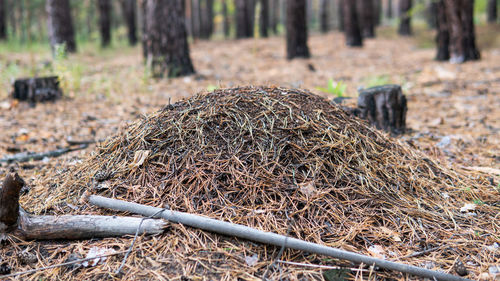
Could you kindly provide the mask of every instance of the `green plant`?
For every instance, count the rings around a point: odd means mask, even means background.
[[[219,89],[219,87],[215,85],[208,85],[207,87],[207,91],[211,92],[215,90]]]
[[[81,65],[75,63],[71,63],[68,59],[65,44],[56,45],[53,52],[54,59],[53,60],[53,71],[59,78],[61,87],[64,92],[74,92],[79,90],[81,85],[81,78],[83,73],[83,69]]]
[[[393,83],[388,75],[378,75],[376,76],[372,76],[365,79],[364,83],[366,88],[370,88],[372,87],[385,85]]]
[[[328,81],[327,88],[319,87],[317,87],[317,89],[323,92],[329,93],[334,95],[338,97],[343,97],[346,89],[347,87],[347,85],[341,81],[337,82],[336,83],[333,79],[329,79]]]

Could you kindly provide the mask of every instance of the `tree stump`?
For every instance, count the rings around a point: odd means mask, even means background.
[[[398,85],[384,85],[361,90],[358,100],[358,110],[353,113],[359,117],[367,120],[378,129],[382,129],[395,134],[400,134],[405,132],[406,128],[406,123],[407,101],[405,96],[403,95],[401,87]]]
[[[38,102],[53,101],[61,97],[62,95],[62,91],[59,86],[59,80],[57,76],[51,76],[49,77],[28,78],[18,79],[14,82],[13,87],[12,97],[21,101],[28,101],[34,103]]]

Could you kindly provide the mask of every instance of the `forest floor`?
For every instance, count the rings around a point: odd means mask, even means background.
[[[65,78],[65,97],[57,102],[38,104],[32,107],[28,104],[11,100],[8,96],[12,76],[48,73],[47,66],[51,59],[49,52],[0,52],[2,72],[0,79],[0,157],[22,152],[42,152],[68,146],[67,140],[100,140],[114,134],[131,122],[155,111],[168,104],[202,91],[220,88],[250,85],[272,85],[306,89],[328,98],[334,98],[331,94],[322,92],[318,87],[326,87],[329,79],[347,84],[345,96],[352,97],[346,104],[355,106],[358,88],[386,84],[400,84],[408,99],[407,133],[400,137],[448,166],[479,171],[491,178],[492,188],[500,188],[500,44],[494,35],[500,32],[482,28],[478,33],[482,60],[458,65],[434,61],[435,49],[426,47],[429,41],[429,35],[413,38],[400,38],[390,35],[392,30],[381,30],[379,38],[365,41],[364,48],[346,48],[342,33],[332,32],[325,35],[313,34],[309,41],[312,59],[285,60],[285,43],[283,38],[218,41],[198,41],[191,44],[191,55],[197,75],[173,79],[153,80],[145,69],[139,48],[116,48],[99,52],[84,48],[77,54],[60,60],[55,64],[59,74]],[[19,242],[14,248],[0,248],[0,260],[10,261],[15,252],[27,249],[37,254],[38,261],[31,265],[23,265],[19,262],[9,262],[14,272],[58,263],[76,252],[83,256],[95,245],[102,245],[103,241],[45,242]],[[50,178],[52,174],[75,164],[94,150],[95,144],[85,149],[69,153],[61,157],[0,166],[0,178],[4,177],[10,168],[15,167],[31,188],[35,188],[39,177]],[[125,280],[135,275],[139,279],[165,279],[173,277],[168,271],[159,269],[172,262],[158,250],[158,256],[150,256],[150,252],[137,251],[125,269]],[[81,269],[72,276],[85,279],[112,278],[112,272],[119,266],[121,258],[112,258],[98,269]],[[207,255],[200,266],[206,262],[212,271],[221,271],[217,278],[253,280],[251,269],[240,268],[239,274],[225,270],[216,257]],[[184,252],[185,271],[176,275],[197,280],[210,279],[210,276],[200,277],[202,270],[197,262]],[[321,270],[289,266],[284,269],[289,279],[298,279],[302,276],[317,277]],[[22,277],[27,280],[61,278],[64,270],[46,270]],[[105,239],[105,244],[120,250],[126,250],[132,239]],[[23,206],[26,210],[38,213],[46,211],[41,201],[37,206]],[[144,238],[136,247],[141,249],[155,243],[155,238]],[[257,246],[250,243],[233,245],[229,240],[228,247]],[[273,257],[263,257],[257,264],[268,264]],[[186,228],[175,226],[174,233],[182,233]],[[25,202],[29,192],[20,200]],[[205,239],[216,239],[213,234]]]

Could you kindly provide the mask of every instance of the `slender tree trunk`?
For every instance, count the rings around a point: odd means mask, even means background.
[[[392,0],[387,0],[386,8],[385,12],[386,18],[391,19],[393,16],[393,5]]]
[[[323,33],[325,33],[329,31],[329,7],[330,1],[328,0],[320,0],[320,7],[319,12],[320,10],[320,17],[319,15],[320,21],[320,31]]]
[[[192,13],[191,14],[191,18],[192,34],[193,38],[199,38],[201,33],[201,25],[200,18],[201,20],[200,2],[201,0],[192,0],[191,4],[191,9]]]
[[[222,0],[223,21],[223,30],[225,38],[229,38],[230,34],[230,27],[228,11],[227,6],[227,0]]]
[[[426,10],[426,20],[429,27],[429,28],[433,29],[437,28],[438,14],[438,2],[436,1],[431,1],[428,5],[427,9]]]
[[[272,9],[271,14],[270,26],[273,33],[276,34],[278,33],[277,27],[278,27],[280,11],[279,8],[279,0],[270,0]]]
[[[445,0],[445,8],[447,12],[447,16],[450,34],[450,61],[454,63],[461,63],[470,60],[477,60],[480,58],[480,54],[476,46],[475,39],[475,35],[473,17],[473,8],[474,0]]]
[[[99,22],[99,27],[101,38],[101,45],[102,47],[106,47],[110,45],[111,39],[111,0],[98,0]]]
[[[260,0],[261,7],[260,14],[259,30],[260,36],[264,38],[268,37],[269,21],[270,17],[269,10],[269,0]]]
[[[345,13],[344,9],[345,3],[343,3],[347,0],[338,0],[338,16],[339,26],[339,30],[343,32],[345,31]]]
[[[149,38],[147,30],[147,0],[143,0],[142,2],[141,0],[141,10],[140,17],[142,36],[142,41],[141,39],[143,55],[144,60],[147,65],[151,64],[150,57],[148,57],[148,46],[147,42],[149,42]]]
[[[6,40],[7,38],[7,20],[6,15],[5,0],[0,0],[0,40]]]
[[[495,23],[497,20],[497,9],[498,3],[497,5],[497,0],[488,0],[487,11],[487,21],[490,23]]]
[[[398,33],[403,36],[410,36],[412,35],[411,24],[411,18],[410,11],[412,7],[412,0],[400,0],[399,4],[400,16],[400,22],[399,26]]]
[[[445,7],[444,0],[439,0],[436,4],[436,27],[437,31],[436,40],[437,49],[436,60],[439,61],[446,61],[450,59],[450,54],[449,50],[450,38],[446,12]]]
[[[136,44],[137,42],[136,19],[136,4],[137,6],[136,0],[122,0],[121,2],[122,6],[122,10],[127,27],[128,31],[128,40],[130,45],[132,46]]]
[[[353,47],[357,46],[359,47],[363,45],[360,27],[359,26],[357,11],[357,1],[343,0],[343,5],[344,31],[347,45]]]
[[[145,45],[147,57],[151,63],[152,71],[154,77],[161,77],[166,76],[171,77],[175,77],[187,75],[194,73],[194,69],[190,58],[185,25],[184,0],[171,0],[167,1],[161,0],[146,0],[145,5],[146,33],[147,33]]]
[[[306,58],[310,57],[309,49],[307,45],[307,24],[306,15],[307,11],[306,4],[306,0],[288,0],[287,5],[286,39],[287,47],[287,58],[292,59],[296,57],[302,57]]]
[[[382,6],[382,0],[373,0],[374,10],[374,24],[375,26],[379,26],[381,24]]]
[[[376,9],[375,9],[373,0],[358,0],[358,10],[360,23],[362,31],[362,36],[366,38],[375,38],[375,15]]]
[[[248,38],[253,37],[254,33],[254,28],[255,6],[255,0],[235,0],[236,8],[236,14],[235,12],[236,18],[236,38]]]
[[[204,39],[208,39],[211,37],[213,30],[213,0],[201,0],[200,3],[200,38]]]
[[[18,23],[16,19],[16,13],[15,13],[17,5],[17,1],[13,0],[12,0],[7,4],[9,4],[8,6],[11,12],[5,14],[9,14],[9,19],[10,23],[11,33],[10,33],[12,37],[17,37],[18,33],[17,35],[18,28],[17,27]],[[6,0],[2,0],[4,1]]]
[[[48,16],[48,27],[49,35],[51,46],[54,51],[56,45],[65,44],[66,50],[69,52],[76,52],[75,34],[74,33],[73,22],[70,9],[69,0],[46,0],[46,9]]]

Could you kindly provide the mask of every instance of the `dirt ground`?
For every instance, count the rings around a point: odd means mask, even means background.
[[[115,133],[127,124],[168,104],[201,91],[243,85],[272,85],[308,89],[322,96],[333,98],[331,94],[321,92],[317,87],[326,87],[329,79],[347,83],[346,96],[354,97],[346,103],[355,106],[358,88],[383,83],[401,84],[408,99],[407,125],[410,129],[408,133],[399,137],[436,158],[447,166],[481,171],[491,179],[492,188],[499,188],[500,148],[500,46],[481,46],[482,60],[458,65],[434,61],[435,49],[421,48],[418,39],[385,37],[365,41],[364,48],[346,48],[342,33],[332,32],[325,35],[314,34],[310,37],[309,44],[313,56],[309,59],[285,60],[284,38],[219,41],[198,41],[191,44],[191,55],[197,74],[189,77],[159,80],[149,78],[144,66],[139,48],[117,48],[99,53],[85,48],[65,62],[62,72],[69,78],[65,99],[52,103],[39,104],[34,107],[24,103],[18,103],[8,98],[7,73],[3,74],[0,92],[0,157],[24,151],[41,152],[67,146],[67,139],[80,140],[100,140]],[[74,252],[84,255],[96,241],[53,243],[22,242],[0,249],[0,260],[6,260],[18,250],[28,249],[37,253],[38,263],[34,265],[9,264],[15,272],[57,263]],[[58,158],[18,164],[3,164],[0,169],[0,179],[14,166],[34,190],[36,185],[38,177],[49,177],[56,172],[62,172],[82,159],[94,149],[94,144],[86,149],[70,153]],[[134,276],[140,279],[168,279],[170,275],[157,268],[190,261],[189,253],[184,252],[182,261],[159,253],[156,257],[138,250],[129,268],[142,268],[142,272],[127,272],[122,278]],[[37,72],[50,57],[49,53],[0,53],[0,61],[19,64],[18,74]],[[207,252],[206,260],[199,260],[186,272],[181,273],[188,280],[211,280],[211,276],[200,276],[198,262],[214,271],[224,271],[224,264]],[[111,273],[119,266],[121,258],[114,258],[100,267],[98,275],[96,269],[83,269],[79,277],[115,279]],[[246,253],[259,246],[247,241],[236,246],[225,238],[207,234],[200,234],[209,245],[217,239]],[[19,278],[32,280],[61,278],[61,271],[55,269],[24,276]],[[315,277],[321,270],[287,266],[284,272],[303,272],[290,279]],[[132,239],[107,239],[106,243],[120,250],[126,250]],[[244,270],[238,274],[228,272],[222,279],[254,280],[250,273]],[[42,201],[32,205],[22,205],[25,209],[37,213],[47,212]],[[145,247],[155,243],[155,237],[144,238],[137,248]],[[172,225],[172,233],[184,233],[185,227]],[[266,264],[274,258],[270,256],[261,258],[258,263]],[[33,202],[29,192],[22,197],[22,202]],[[268,253],[276,255],[277,249],[270,249]],[[293,251],[287,257],[299,255]],[[241,245],[247,245],[249,249],[241,249]]]

